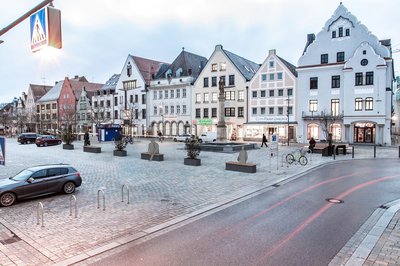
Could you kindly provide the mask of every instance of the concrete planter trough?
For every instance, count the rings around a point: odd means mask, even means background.
[[[63,144],[62,148],[63,146],[63,149],[68,150],[74,150],[74,145],[72,144]]]
[[[124,157],[127,156],[127,151],[125,150],[114,150],[113,153],[114,156]]]
[[[95,153],[101,153],[101,147],[91,146],[84,146],[83,149],[84,152]]]
[[[162,154],[154,154],[152,158],[152,161],[163,161],[164,159],[164,155]],[[151,160],[150,159],[152,155],[151,153],[145,152],[146,153],[141,153],[141,159],[147,160]]]
[[[249,163],[231,162],[226,162],[226,170],[236,171],[240,172],[251,173],[256,173],[256,164]]]
[[[196,158],[192,159],[194,158],[184,158],[184,165],[195,166],[200,166],[201,164],[201,159]]]

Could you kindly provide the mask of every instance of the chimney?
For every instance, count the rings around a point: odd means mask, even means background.
[[[308,34],[307,37],[307,43],[310,44],[315,40],[315,34],[311,33],[312,34]]]
[[[222,50],[223,48],[223,46],[219,44],[220,45],[216,45],[215,50]]]
[[[273,49],[269,50],[269,55],[270,55],[274,54],[275,56],[276,52],[276,49]]]
[[[74,79],[78,79],[80,77],[77,75],[75,75]]]

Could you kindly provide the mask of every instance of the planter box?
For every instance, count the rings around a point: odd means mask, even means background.
[[[196,166],[200,166],[201,164],[201,159],[184,158],[184,165]]]
[[[113,153],[114,156],[117,156],[122,157],[127,156],[127,151],[125,150],[114,150]]]
[[[63,144],[62,148],[63,146],[63,149],[68,150],[73,150],[74,149],[74,145],[72,144]]]
[[[83,149],[84,152],[97,153],[101,153],[101,147],[91,146],[84,146]]]
[[[162,154],[154,154],[152,158],[153,161],[163,161],[164,159],[164,155]],[[150,159],[152,155],[150,153],[146,152],[147,153],[141,153],[141,159],[147,160],[151,160]]]
[[[228,170],[241,172],[250,173],[256,173],[256,164],[247,163],[231,162],[226,162],[226,168],[224,169]]]

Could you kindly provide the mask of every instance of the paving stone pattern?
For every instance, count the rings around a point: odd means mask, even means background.
[[[248,162],[257,163],[257,173],[249,174],[225,170],[225,161],[236,161],[238,153],[223,153],[201,152],[200,157],[202,166],[197,167],[184,165],[183,160],[186,156],[183,143],[166,142],[160,143],[160,152],[164,154],[164,161],[160,162],[141,160],[140,153],[147,151],[148,140],[143,139],[127,146],[128,157],[115,157],[112,153],[114,147],[112,143],[96,143],[93,139],[91,143],[102,148],[102,154],[83,153],[83,142],[74,142],[75,150],[63,150],[61,146],[43,147],[39,148],[34,145],[20,145],[13,139],[7,139],[6,167],[0,167],[0,178],[6,178],[29,166],[50,163],[68,163],[74,165],[80,172],[84,182],[74,193],[77,199],[78,217],[70,216],[70,196],[61,194],[24,201],[7,208],[0,208],[0,265],[52,265],[83,254],[90,254],[91,250],[104,248],[115,240],[140,234],[147,229],[212,206],[230,201],[271,185],[301,172],[325,163],[332,162],[332,158],[313,155],[306,167],[296,165],[288,167],[281,159],[284,154],[300,147],[281,145],[278,159],[269,157],[269,150],[264,148],[248,151]],[[399,155],[397,148],[377,150],[377,157],[388,157],[395,158]],[[373,150],[369,147],[356,149],[356,158],[373,157]],[[44,226],[37,225],[37,206],[40,201],[44,205]],[[122,184],[129,185],[131,204],[127,204],[126,193],[122,203]],[[104,189],[106,202],[104,212],[102,202],[98,208],[98,189]],[[352,154],[336,156],[337,160],[350,159]]]

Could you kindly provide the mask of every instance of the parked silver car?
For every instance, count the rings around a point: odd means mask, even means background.
[[[12,177],[4,179],[0,179],[0,206],[10,206],[16,202],[17,200],[31,198],[44,195],[62,192],[68,194],[74,193],[76,187],[80,186],[82,182],[82,179],[79,172],[70,165],[64,164],[53,164],[49,165],[45,165],[30,167],[20,172],[16,175]]]

